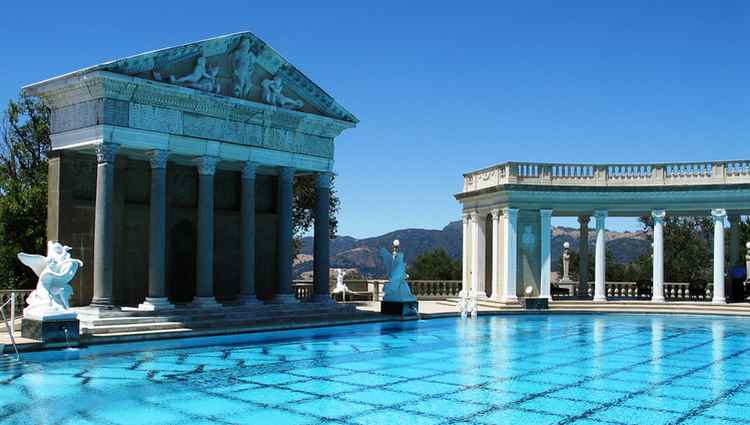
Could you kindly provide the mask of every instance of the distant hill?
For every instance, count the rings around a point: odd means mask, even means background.
[[[456,221],[450,223],[441,230],[419,229],[408,229],[398,230],[376,237],[361,239],[345,236],[340,236],[331,241],[330,249],[331,257],[331,268],[357,269],[364,277],[383,277],[384,269],[378,252],[381,247],[389,250],[394,239],[399,240],[407,262],[412,261],[421,254],[442,247],[453,259],[460,259],[462,255],[462,222]],[[643,231],[629,232],[607,232],[608,248],[612,250],[617,261],[623,263],[632,261],[651,248],[647,233]],[[572,249],[578,250],[579,229],[564,227],[552,227],[552,268],[556,271],[564,242],[569,241]],[[295,261],[294,270],[295,277],[312,269],[313,237],[302,238],[301,253]],[[594,231],[590,230],[589,235],[591,252],[593,252]]]

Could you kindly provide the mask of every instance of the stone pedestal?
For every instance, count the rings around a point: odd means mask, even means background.
[[[22,337],[38,340],[48,346],[78,346],[80,342],[79,323],[78,317],[47,318],[41,319],[27,318],[23,318],[21,330]]]
[[[398,315],[402,317],[419,317],[418,308],[418,301],[381,301],[381,314]]]
[[[549,308],[548,301],[550,300],[546,297],[536,297],[534,298],[525,298],[525,309],[530,310],[545,310]]]

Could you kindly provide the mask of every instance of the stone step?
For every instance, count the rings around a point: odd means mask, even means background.
[[[99,335],[117,333],[127,333],[147,331],[161,331],[177,329],[227,328],[231,327],[252,326],[264,324],[317,320],[338,319],[356,317],[362,313],[342,311],[340,312],[329,312],[322,314],[317,312],[280,315],[274,315],[258,317],[218,320],[214,319],[208,320],[171,321],[94,326],[94,327],[81,327],[81,333],[85,335]]]
[[[7,354],[0,354],[0,371],[9,369],[16,366],[21,364],[21,361],[17,359],[15,355]]]
[[[82,327],[90,327],[99,326],[167,322],[188,322],[214,320],[219,321],[283,315],[316,314],[325,314],[342,312],[351,313],[357,309],[352,305],[326,304],[311,304],[303,308],[279,309],[254,309],[234,310],[216,309],[209,311],[192,312],[185,311],[172,313],[154,314],[147,316],[125,316],[110,318],[79,317]]]
[[[173,310],[155,311],[139,310],[135,308],[125,308],[119,310],[92,312],[84,308],[76,309],[81,320],[89,318],[101,319],[105,318],[167,316],[213,314],[220,312],[230,313],[233,312],[266,312],[306,310],[314,306],[339,306],[343,308],[355,309],[350,304],[331,303],[309,302],[301,302],[299,303],[260,303],[256,305],[236,305],[226,304],[219,308],[196,308],[184,306],[179,306]]]

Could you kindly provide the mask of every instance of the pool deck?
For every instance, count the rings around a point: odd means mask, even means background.
[[[280,323],[268,323],[246,326],[232,326],[209,328],[197,328],[185,327],[147,331],[84,335],[81,342],[85,345],[107,343],[130,342],[163,339],[261,332],[328,326],[334,326],[400,320],[397,316],[393,316],[380,314],[380,302],[352,302],[358,312],[348,317],[337,317],[328,319],[323,317]],[[648,301],[609,301],[605,303],[596,303],[584,300],[559,300],[550,302],[549,310],[524,310],[520,303],[506,304],[487,299],[478,302],[480,315],[506,314],[573,313],[630,313],[715,315],[742,316],[750,317],[750,303],[738,303],[719,305],[703,302],[672,302],[656,304]],[[444,300],[419,300],[420,318],[429,319],[458,316],[455,298]],[[46,348],[38,341],[21,337],[20,332],[15,332],[16,341],[20,351],[34,351]],[[0,336],[0,345],[4,345],[4,353],[12,352],[9,335],[3,332]]]

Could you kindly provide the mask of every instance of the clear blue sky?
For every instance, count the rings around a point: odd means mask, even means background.
[[[4,2],[0,9],[0,34],[4,63],[0,87],[0,99],[12,98],[22,85],[115,58],[248,29],[270,44],[357,116],[361,125],[339,137],[336,149],[337,186],[343,203],[339,233],[362,237],[406,227],[440,228],[461,215],[453,194],[461,189],[463,172],[508,160],[536,161],[623,162],[750,158],[750,1],[495,1],[491,2],[325,1],[212,2],[185,0],[169,5],[167,1],[57,2],[24,1]],[[612,227],[627,227],[630,221],[617,222]]]

